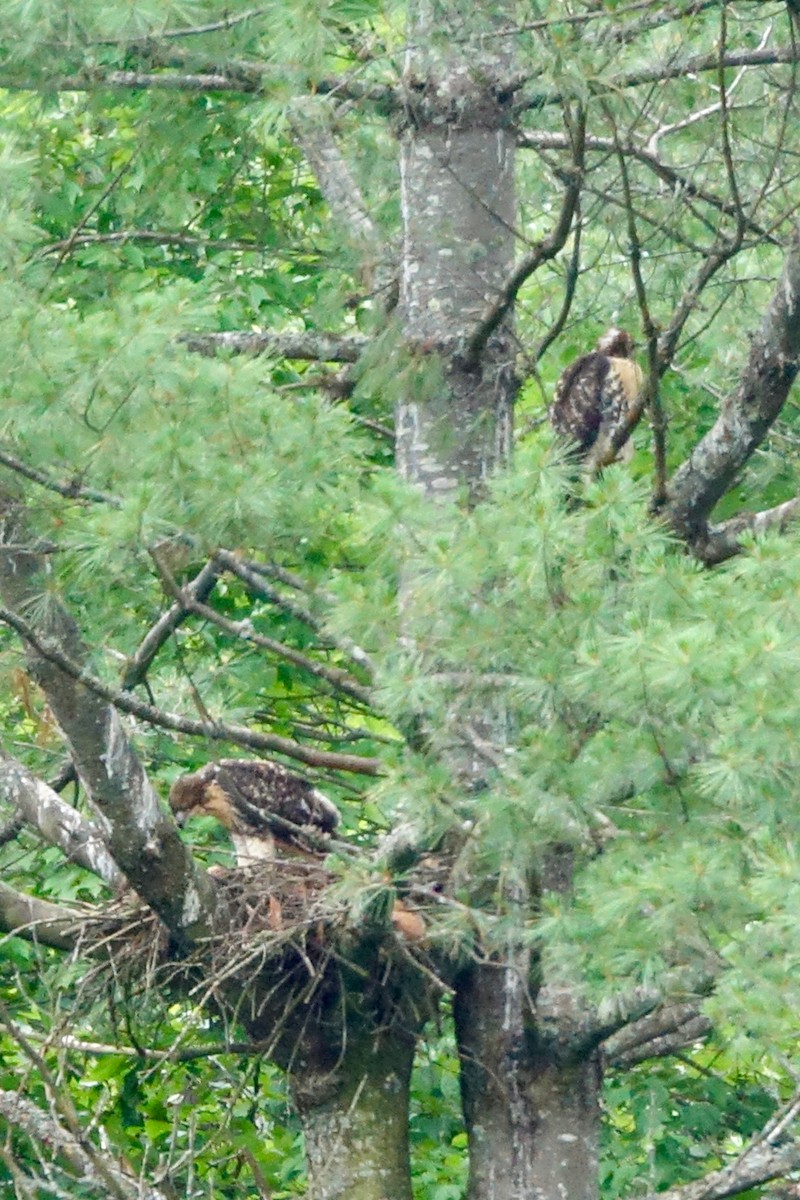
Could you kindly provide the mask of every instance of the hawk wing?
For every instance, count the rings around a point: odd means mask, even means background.
[[[573,445],[577,454],[594,469],[616,459],[631,457],[632,447],[628,439],[614,454],[612,447],[613,436],[633,411],[641,390],[643,378],[641,370],[632,358],[611,356],[597,350],[581,357],[568,367],[559,379],[550,413],[550,419],[555,431]]]
[[[550,410],[551,423],[557,433],[574,444],[581,455],[587,453],[597,439],[603,415],[603,406],[608,403],[605,393],[610,366],[610,358],[602,353],[594,351],[579,358],[566,369],[558,380],[553,403]]]

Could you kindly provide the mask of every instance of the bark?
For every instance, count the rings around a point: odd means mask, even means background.
[[[296,140],[314,173],[322,193],[347,242],[357,254],[360,265],[360,279],[364,289],[382,295],[385,307],[390,307],[396,299],[395,260],[389,261],[388,249],[369,213],[364,197],[334,136],[330,113],[316,104],[297,108],[291,120],[291,126]]]
[[[312,1200],[411,1200],[408,1124],[409,1083],[414,1051],[414,1038],[401,1036],[356,1036],[348,1039],[346,1058],[335,1071],[306,1068],[301,1074],[293,1073],[293,1094],[303,1126]]]
[[[100,819],[104,838],[112,856],[129,881],[166,924],[179,944],[187,945],[210,932],[215,905],[214,884],[196,864],[180,838],[173,819],[160,809],[157,797],[113,707],[28,644],[28,662],[32,674],[42,688],[70,748],[70,752],[87,793]],[[59,601],[48,594],[46,575],[39,557],[34,552],[17,548],[25,543],[19,506],[5,500],[0,531],[0,594],[14,609],[29,612],[40,637],[79,664],[87,657],[76,625]]]
[[[667,1056],[687,1047],[707,1036],[712,1028],[710,1020],[699,1012],[696,1003],[678,1003],[665,1005],[609,1037],[604,1046],[606,1060],[616,1066],[629,1067],[650,1058]]]
[[[509,299],[514,297],[517,276],[513,269],[515,210],[513,178],[515,139],[506,110],[516,85],[503,38],[496,36],[505,13],[431,6],[422,0],[412,8],[411,45],[405,80],[408,121],[401,148],[404,254],[401,276],[400,315],[405,342],[417,364],[427,360],[438,365],[398,406],[397,461],[400,473],[435,501],[480,500],[485,480],[507,459],[515,391]],[[461,1067],[462,1100],[470,1142],[469,1200],[516,1200],[570,1196],[571,1200],[592,1200],[596,1194],[599,1115],[599,1052],[593,1048],[573,1059],[564,1054],[564,1036],[575,1031],[572,1011],[545,1036],[530,993],[530,951],[513,943],[468,968],[456,982],[454,1009]],[[504,713],[496,710],[480,714],[480,735],[499,746],[507,737]],[[475,785],[486,768],[463,751],[450,756],[453,774]],[[527,881],[506,882],[506,898],[525,921],[531,904]],[[566,239],[577,195],[577,182],[564,204],[552,252]],[[404,581],[406,615],[413,609],[414,578],[410,564]],[[539,252],[518,277],[546,259]],[[469,745],[471,739],[454,737],[454,744]]]
[[[449,61],[423,49],[431,40],[433,19],[441,24],[442,12],[433,17],[423,0],[412,11],[410,39],[418,48],[411,53],[406,80],[406,99],[409,121],[401,142],[401,197],[404,239],[400,297],[400,319],[403,336],[414,360],[433,365],[423,396],[418,387],[399,404],[397,416],[397,464],[401,474],[436,499],[453,499],[464,485],[472,496],[479,496],[483,482],[507,457],[510,444],[513,399],[516,391],[510,323],[507,319],[491,336],[478,366],[467,368],[458,356],[486,310],[495,304],[512,269],[514,248],[514,180],[515,140],[510,120],[506,62],[481,51],[481,69],[470,54],[477,46],[462,46],[463,56]]]
[[[713,532],[709,530],[708,519],[717,502],[731,486],[738,473],[762,441],[782,410],[797,372],[800,349],[800,239],[798,235],[787,255],[782,275],[760,328],[753,339],[747,367],[736,391],[726,402],[713,426],[668,483],[665,514],[673,528],[703,560],[716,561],[725,556],[715,551]]]
[[[48,842],[59,847],[68,858],[96,874],[112,887],[123,883],[123,876],[108,851],[100,831],[96,825],[84,819],[54,791],[35,777],[20,763],[0,754],[0,792],[22,815],[25,821],[39,829]]]
[[[471,1167],[468,1200],[552,1200],[563,1196],[575,1200],[594,1200],[597,1190],[601,1076],[599,1054],[595,1049],[574,1059],[564,1054],[558,1038],[544,1037],[523,981],[506,963],[491,967],[477,966],[470,969],[457,986],[455,1013],[465,1117],[470,1133]]]

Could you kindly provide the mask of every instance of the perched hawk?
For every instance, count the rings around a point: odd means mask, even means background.
[[[595,350],[582,356],[564,370],[557,384],[554,400],[550,410],[550,420],[556,432],[572,443],[590,470],[595,470],[614,460],[629,459],[632,453],[632,444],[628,438],[614,455],[611,445],[614,434],[634,410],[642,388],[643,378],[642,371],[632,358],[633,342],[628,333],[612,326],[599,340]]]
[[[204,814],[216,817],[230,832],[240,867],[256,861],[275,858],[278,852],[307,855],[320,853],[320,840],[325,838],[338,826],[340,815],[333,803],[307,781],[274,762],[259,760],[225,759],[207,765],[197,772],[179,778],[170,790],[169,802],[180,826],[190,816]],[[316,836],[308,840],[303,837],[303,829]]]

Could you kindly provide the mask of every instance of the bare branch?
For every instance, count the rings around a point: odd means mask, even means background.
[[[159,651],[169,638],[185,619],[188,611],[184,603],[176,602],[165,612],[147,633],[127,665],[122,680],[122,690],[131,690],[143,682],[150,667]],[[205,600],[212,590],[219,576],[219,569],[212,559],[202,569],[196,577],[184,586],[181,593],[186,597],[201,601]]]
[[[615,143],[615,139],[587,135],[585,144],[586,152],[612,153],[618,152],[645,165],[673,190],[689,198],[699,200],[725,215],[736,217],[738,212],[732,203],[692,181],[690,177],[664,161],[649,149],[638,146],[630,141]],[[543,131],[527,131],[519,135],[518,146],[540,150],[566,150],[571,147],[566,134]],[[770,244],[779,245],[779,240],[756,222],[748,218],[746,222],[746,229]]]
[[[78,479],[63,482],[56,480],[46,473],[30,466],[5,450],[0,449],[0,463],[16,473],[36,483],[69,499],[84,500],[108,504],[118,509],[122,504],[121,498],[90,488],[84,487]]]
[[[630,87],[659,82],[705,72],[738,67],[796,64],[800,60],[797,46],[728,50],[722,54],[715,52],[683,58],[678,57],[665,64],[638,72],[627,73],[616,80],[616,87]]]
[[[316,107],[313,112],[306,109],[294,112],[291,123],[293,133],[315,175],[321,191],[331,211],[355,245],[375,252],[380,242],[377,230],[368,212],[363,196],[333,135],[326,115]]]
[[[332,688],[364,705],[369,705],[371,698],[370,690],[363,687],[344,670],[327,666],[276,640],[256,632],[251,620],[232,621],[179,587],[171,573],[155,551],[151,551],[165,585],[187,612],[192,612],[234,637],[241,639],[270,652],[292,663],[313,676],[329,684]]]
[[[624,194],[629,242],[630,264],[635,290],[648,350],[648,373],[642,392],[641,400],[645,408],[649,409],[653,436],[654,471],[653,502],[655,506],[663,503],[666,485],[666,422],[659,391],[658,331],[652,316],[641,266],[642,251],[636,219],[627,161],[618,143],[616,147]],[[611,113],[606,106],[607,117],[613,122]]]
[[[206,1058],[212,1058],[228,1054],[239,1055],[264,1055],[274,1047],[274,1038],[261,1041],[230,1042],[198,1046],[181,1049],[174,1047],[164,1050],[154,1050],[146,1047],[123,1046],[89,1041],[67,1034],[58,1039],[58,1046],[84,1054],[98,1057],[111,1056],[131,1057],[142,1060],[161,1063],[176,1062],[188,1062]]]
[[[797,234],[787,255],[783,272],[759,331],[753,339],[748,363],[736,392],[725,402],[715,423],[669,482],[665,512],[674,529],[702,557],[707,531],[707,520],[713,508],[760,443],[780,413],[798,370],[797,358],[800,351],[800,238]]]
[[[604,92],[621,90],[665,81],[724,68],[748,66],[764,66],[796,63],[800,61],[800,46],[793,45],[787,47],[763,48],[748,50],[730,50],[721,57],[717,52],[707,54],[682,57],[675,55],[660,65],[647,69],[624,73],[609,81],[604,81],[602,85]],[[521,96],[518,109],[537,109],[550,105],[562,103],[565,97],[559,90],[547,90]],[[0,86],[4,86],[0,78]]]
[[[115,189],[121,180],[131,167],[134,159],[135,150],[113,176],[101,193],[82,215],[79,221],[65,242],[58,256],[53,272],[55,274],[64,260],[71,250],[75,240],[79,235],[81,230],[87,225],[91,218]]]
[[[569,262],[566,267],[561,307],[554,321],[531,355],[531,360],[534,365],[539,362],[549,347],[559,336],[567,322],[574,298],[580,273],[582,226],[580,203],[576,208],[574,222],[572,251]]]
[[[98,875],[112,887],[123,882],[123,877],[109,853],[99,828],[82,817],[43,782],[38,779],[21,764],[0,752],[0,795],[15,807],[28,823],[38,829],[47,841],[61,849],[66,857]]]
[[[138,700],[126,692],[108,686],[61,649],[58,640],[38,633],[36,628],[14,611],[0,606],[0,621],[12,628],[27,642],[41,659],[52,664],[62,673],[83,686],[87,692],[106,701],[116,709],[137,717],[155,726],[261,751],[275,752],[310,766],[372,776],[380,773],[381,764],[379,759],[308,748],[286,737],[252,730],[244,726],[185,718]],[[0,569],[0,590],[3,585],[3,574]],[[120,728],[116,736],[124,737]],[[125,863],[119,860],[129,876]]]
[[[202,25],[170,29],[157,32],[153,31],[136,38],[114,39],[110,38],[93,40],[91,45],[121,45],[125,46],[148,45],[155,41],[175,39],[197,36],[229,29],[250,21],[269,10],[263,8],[255,8],[241,13]]]
[[[782,532],[800,518],[800,497],[795,497],[772,508],[753,513],[745,513],[718,524],[708,525],[702,544],[702,559],[708,565],[715,565],[741,552],[742,548],[741,538],[744,533],[758,536],[771,531]]]
[[[247,563],[234,553],[223,549],[215,551],[215,560],[240,579],[252,593],[259,595],[321,635],[323,643],[335,646],[349,656],[355,664],[372,677],[376,668],[365,651],[349,638],[340,636],[335,638],[325,631],[322,623],[306,608],[287,598],[265,583],[261,573],[265,565]],[[322,592],[322,598],[329,604],[335,603],[335,598]],[[297,579],[287,586],[297,587]]]
[[[336,362],[355,363],[369,343],[369,338],[355,334],[336,337],[322,334],[306,333],[278,333],[230,331],[219,333],[195,334],[183,334],[177,340],[191,350],[210,357],[221,350],[254,355],[266,354],[293,359],[321,362]]]
[[[169,71],[158,72],[111,70],[104,72],[94,69],[69,76],[34,79],[10,73],[0,73],[0,88],[16,91],[34,91],[42,89],[75,92],[111,90],[163,90],[196,93],[229,93],[243,95],[260,95],[276,84],[275,75],[258,63],[247,64],[231,64],[230,74],[222,63],[219,70],[198,73]],[[320,95],[335,95],[344,99],[372,102],[390,112],[398,105],[396,90],[386,86],[363,84],[346,77],[331,77],[326,79],[309,81],[308,88]]]
[[[263,253],[263,245],[256,242],[244,242],[233,239],[205,239],[201,237],[164,231],[135,230],[131,229],[108,233],[93,232],[73,235],[42,247],[37,253],[43,257],[55,254],[66,254],[77,248],[88,245],[109,244],[145,243],[201,250],[226,250]]]
[[[610,1037],[606,1043],[605,1050],[607,1061],[613,1065],[626,1068],[649,1059],[670,1056],[704,1038],[712,1031],[711,1021],[698,1011],[696,1005],[688,1003],[665,1005],[652,1014],[644,1017]]]

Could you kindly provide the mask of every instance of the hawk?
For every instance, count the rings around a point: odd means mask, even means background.
[[[239,866],[276,858],[278,852],[294,855],[314,856],[320,853],[320,840],[324,841],[338,825],[340,818],[339,810],[326,796],[306,780],[274,762],[262,760],[226,759],[206,765],[197,772],[180,777],[171,788],[169,802],[180,826],[192,815],[213,815],[230,832]],[[304,838],[303,830],[315,836]]]
[[[596,470],[611,461],[630,458],[633,449],[628,435],[641,414],[635,412],[643,383],[642,371],[633,359],[633,343],[631,335],[613,326],[599,340],[595,350],[582,356],[565,369],[558,381],[550,414],[551,423],[555,431],[570,442],[590,470]],[[614,433],[630,419],[631,423],[622,446],[614,453],[612,443]]]

